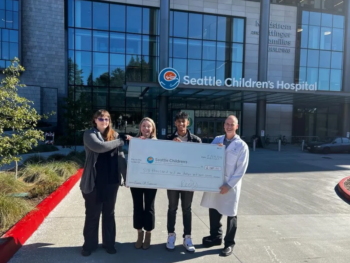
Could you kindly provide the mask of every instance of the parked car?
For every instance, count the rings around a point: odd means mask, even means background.
[[[328,138],[324,141],[315,142],[311,142],[306,145],[306,149],[310,152],[318,152],[328,154],[328,153],[339,152],[346,152],[350,153],[350,139],[345,137],[332,137]]]

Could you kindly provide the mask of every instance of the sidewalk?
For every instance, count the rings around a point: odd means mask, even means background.
[[[82,196],[77,185],[49,216],[34,235],[23,246],[10,262],[14,263],[73,262],[144,262],[148,263],[195,262],[207,263],[226,262],[234,263],[238,262],[253,263],[287,262],[348,263],[350,256],[350,205],[338,197],[334,189],[340,179],[350,174],[350,159],[348,154],[321,155],[298,152],[278,152],[260,149],[255,152],[251,152],[250,165],[244,179],[238,217],[238,228],[233,256],[225,258],[217,256],[221,247],[206,249],[200,245],[202,237],[209,234],[209,221],[207,209],[200,207],[201,193],[195,193],[193,204],[193,241],[197,249],[195,254],[187,254],[182,246],[182,217],[179,211],[177,221],[177,246],[175,252],[169,252],[164,248],[167,236],[166,227],[167,199],[165,190],[158,190],[156,201],[156,227],[152,235],[152,247],[146,251],[134,249],[133,243],[136,239],[136,232],[132,227],[132,201],[129,189],[122,187],[118,194],[116,209],[117,236],[116,241],[117,255],[109,255],[103,249],[99,249],[89,257],[85,258],[80,255],[81,246],[83,242],[82,232],[84,220],[84,205]]]

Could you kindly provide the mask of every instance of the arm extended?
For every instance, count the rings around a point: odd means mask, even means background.
[[[92,151],[98,153],[102,153],[107,152],[121,146],[123,146],[124,142],[123,141],[119,139],[111,141],[105,142],[102,141],[98,139],[95,133],[89,131],[84,133],[84,145],[90,149]]]

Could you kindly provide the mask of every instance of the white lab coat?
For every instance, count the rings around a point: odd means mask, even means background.
[[[201,206],[209,208],[213,208],[217,210],[220,214],[227,216],[236,216],[237,214],[238,204],[241,190],[242,178],[246,171],[248,165],[249,159],[249,150],[247,145],[237,134],[234,139],[225,151],[226,151],[225,158],[225,172],[224,183],[232,187],[226,194],[215,193],[209,192],[205,192],[202,197]],[[213,140],[212,144],[223,143],[225,137],[224,135],[218,136]]]

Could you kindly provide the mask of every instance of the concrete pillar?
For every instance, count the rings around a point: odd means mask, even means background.
[[[270,0],[261,0],[260,11],[259,39],[259,53],[258,58],[259,56],[258,69],[258,81],[267,81],[268,71],[268,57],[269,35],[270,11]],[[256,113],[256,135],[259,136],[261,135],[261,130],[266,131],[266,100],[263,98],[259,98],[257,102]]]
[[[164,68],[169,67],[169,38],[170,16],[170,0],[160,0],[160,38],[159,47],[160,53],[159,60],[160,72]],[[167,132],[167,126],[168,104],[168,96],[159,96],[158,127],[158,138],[162,139],[166,138]]]
[[[350,3],[345,4],[347,7],[347,14],[345,17],[345,39],[344,44],[345,42],[344,53],[344,58],[343,83],[342,87],[344,92],[350,92],[350,74],[344,74],[345,72],[349,72],[350,70]]]
[[[339,135],[342,136],[346,137],[347,136],[347,132],[350,132],[350,104],[348,103],[344,103],[341,108],[341,115],[339,131]]]

